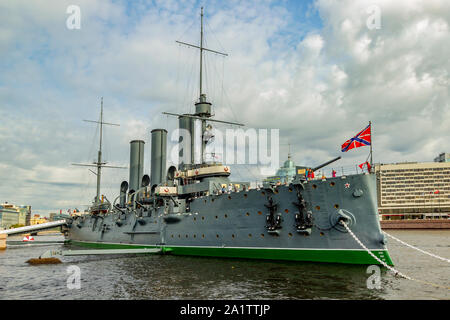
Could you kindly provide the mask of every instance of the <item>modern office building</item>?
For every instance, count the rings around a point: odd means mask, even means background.
[[[15,206],[12,204],[6,203],[4,203],[0,205],[0,228],[5,229],[7,229],[14,225],[20,224],[19,223],[19,208]]]
[[[450,162],[450,153],[442,153],[438,155],[434,160],[434,162]]]
[[[448,218],[450,211],[450,162],[426,162],[422,163],[410,162],[405,163],[387,164],[375,164],[375,171],[377,176],[378,202],[379,212],[384,219],[393,219],[394,217],[413,218],[426,218],[437,217]]]

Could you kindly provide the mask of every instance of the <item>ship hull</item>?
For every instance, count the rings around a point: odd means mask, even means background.
[[[375,176],[362,174],[347,177],[322,180],[315,180],[299,185],[282,185],[273,190],[265,189],[195,198],[190,204],[189,212],[169,215],[166,207],[157,208],[152,211],[114,214],[110,214],[103,217],[91,216],[79,218],[73,222],[68,234],[69,239],[75,244],[107,248],[144,247],[160,247],[164,253],[180,255],[301,261],[359,264],[380,264],[359,245],[343,227],[336,224],[338,215],[343,210],[352,217],[349,223],[351,229],[367,248],[388,265],[394,265],[385,246],[386,241],[380,227],[376,203]],[[302,194],[313,217],[313,225],[310,234],[297,232],[295,216],[299,209],[294,204],[298,199],[297,189]],[[269,196],[277,203],[276,213],[282,217],[281,227],[274,232],[268,232],[266,225],[266,216],[270,213],[267,207]]]

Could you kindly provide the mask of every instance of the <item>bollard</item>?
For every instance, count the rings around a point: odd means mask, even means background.
[[[6,249],[6,242],[7,234],[0,234],[0,250],[2,250]]]

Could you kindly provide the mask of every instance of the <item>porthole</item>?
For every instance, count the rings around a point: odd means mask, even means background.
[[[290,211],[287,209],[284,210],[286,214],[287,213]]]
[[[202,220],[205,220],[205,218],[206,217],[202,216]]]
[[[289,237],[292,237],[292,233],[288,233]]]
[[[215,199],[213,198],[212,197],[211,202],[214,202]]]
[[[316,210],[320,210],[320,206],[316,206],[316,208],[315,206]]]
[[[334,208],[338,209],[340,207],[338,206],[340,205],[336,204],[335,203]]]
[[[186,238],[188,238],[188,235],[186,233]]]
[[[251,214],[248,212],[247,211],[246,216],[249,216]]]
[[[219,238],[219,236],[220,235],[216,234],[216,238]]]
[[[202,238],[205,238],[205,236],[206,235],[202,234]]]
[[[250,237],[252,237],[252,234],[247,235]]]
[[[181,238],[181,235],[179,233],[178,237]]]
[[[261,236],[263,239],[265,235],[262,233]]]
[[[317,189],[317,185],[315,184],[313,184],[312,187],[313,189]]]
[[[174,238],[174,235],[172,233],[171,238]]]
[[[262,212],[260,211],[258,211],[258,215],[262,215]]]
[[[291,192],[293,191],[293,189],[289,187],[288,191],[289,189],[289,192]]]
[[[196,221],[196,217],[194,217],[193,220]]]
[[[218,216],[215,216],[216,219],[218,219]]]
[[[231,200],[231,196],[228,196],[228,199]]]
[[[226,218],[228,218],[228,215],[226,214],[223,216]]]
[[[261,193],[264,197],[265,193],[263,190]]]
[[[335,182],[331,182],[330,185],[331,186],[335,186]]]
[[[232,236],[233,240],[235,237],[235,235],[233,233]]]
[[[319,233],[321,234],[319,235],[324,236],[324,233],[322,232]]]
[[[196,235],[194,233],[193,237],[196,238]]]
[[[247,198],[249,196],[246,194],[244,194],[244,197]]]

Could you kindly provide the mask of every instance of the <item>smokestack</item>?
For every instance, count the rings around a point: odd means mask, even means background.
[[[125,207],[126,201],[126,193],[128,189],[128,183],[127,181],[123,181],[121,184],[120,189],[120,207]]]
[[[179,155],[179,169],[183,171],[186,167],[190,169],[190,165],[194,164],[194,147],[195,119],[193,118],[180,116],[179,119],[179,127],[180,131],[179,144],[180,148]]]
[[[130,194],[138,190],[140,186],[143,174],[144,156],[144,146],[145,142],[141,140],[134,140],[130,142],[130,165],[129,186]]]
[[[151,131],[151,182],[152,186],[160,184],[166,182],[166,165],[167,157],[166,159],[167,139],[167,131],[164,129],[155,129]]]

